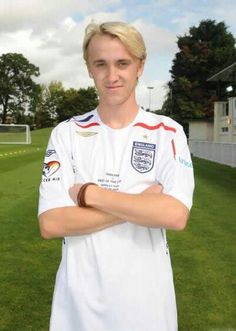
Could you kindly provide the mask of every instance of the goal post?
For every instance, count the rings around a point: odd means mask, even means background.
[[[30,129],[29,125],[23,124],[0,124],[0,144],[31,144],[31,138]]]

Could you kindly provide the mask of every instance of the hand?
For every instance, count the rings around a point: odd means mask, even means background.
[[[147,193],[158,194],[162,193],[163,189],[163,186],[160,184],[155,184],[153,185],[152,185],[143,191],[142,193],[146,194]]]
[[[75,203],[76,205],[77,203],[77,199],[78,193],[83,184],[82,183],[78,183],[76,184],[75,184],[71,187],[69,189],[69,194],[71,198]]]

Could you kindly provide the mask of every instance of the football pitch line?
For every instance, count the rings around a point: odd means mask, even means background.
[[[0,152],[0,157],[4,157],[15,156],[21,154],[23,154],[29,152],[29,153],[37,151],[37,152],[42,150],[40,149],[42,148],[37,148],[34,150],[20,150],[8,152]]]

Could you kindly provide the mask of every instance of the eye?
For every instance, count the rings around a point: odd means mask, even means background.
[[[104,65],[104,63],[100,63],[96,64],[96,67],[103,67]]]
[[[119,67],[122,68],[126,68],[129,64],[129,62],[127,61],[119,61],[118,64]]]
[[[105,66],[105,62],[103,61],[96,61],[94,64],[96,68],[97,66],[97,68]]]

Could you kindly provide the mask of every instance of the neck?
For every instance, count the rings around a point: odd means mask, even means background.
[[[114,129],[119,129],[123,128],[127,126],[133,121],[136,116],[138,112],[139,107],[135,100],[135,102],[118,105],[106,105],[101,102],[99,104],[98,109],[98,113],[103,123],[110,127]]]

